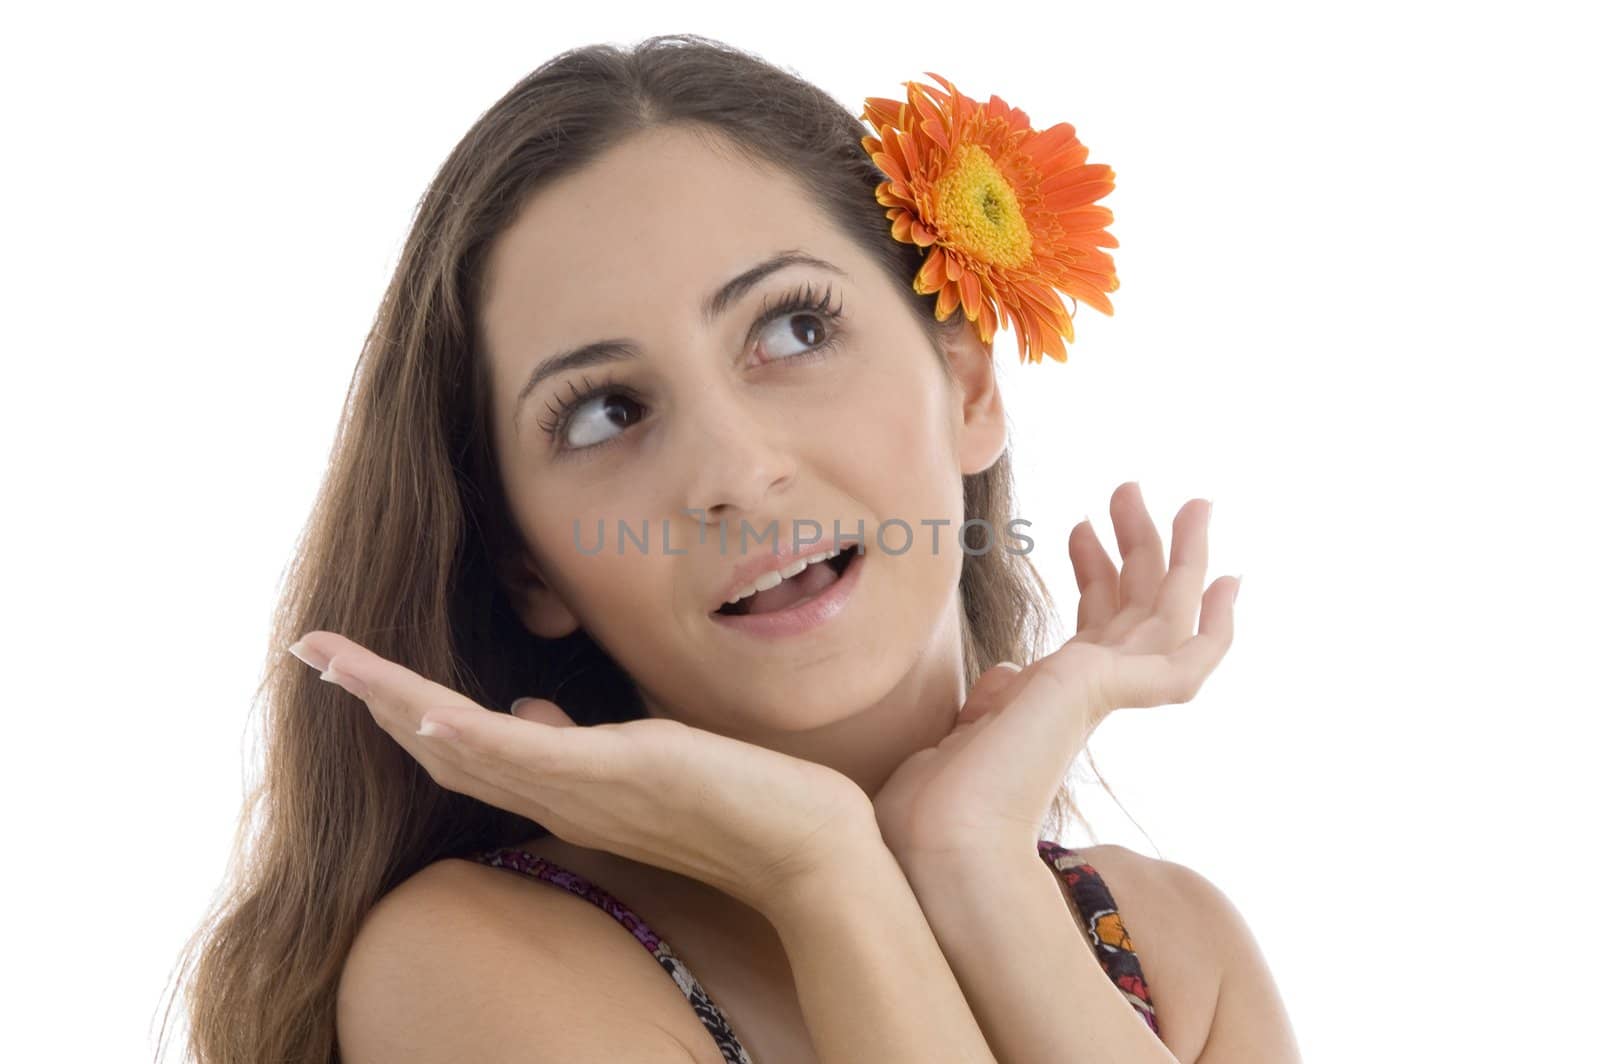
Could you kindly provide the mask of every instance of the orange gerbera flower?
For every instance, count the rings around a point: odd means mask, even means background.
[[[1087,152],[1070,124],[1060,123],[1041,132],[1031,128],[1027,115],[993,95],[985,105],[960,93],[947,79],[929,72],[948,92],[909,81],[907,102],[868,96],[862,118],[877,130],[860,141],[887,179],[875,189],[897,240],[931,248],[913,284],[918,294],[937,294],[936,317],[943,322],[959,304],[986,344],[1015,317],[1021,361],[1067,360],[1065,343],[1074,341],[1073,322],[1056,289],[1105,313],[1114,313],[1107,295],[1120,287],[1110,255],[1100,249],[1119,246],[1105,228],[1113,219],[1109,209],[1093,204],[1115,186],[1110,166],[1085,163]]]

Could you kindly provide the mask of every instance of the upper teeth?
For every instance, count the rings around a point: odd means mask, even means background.
[[[732,604],[757,593],[777,586],[781,581],[799,573],[810,565],[825,562],[843,553],[844,548],[836,548],[827,552],[796,561],[787,567],[769,572],[757,578],[755,582],[737,591],[732,598],[727,600],[727,604]]]

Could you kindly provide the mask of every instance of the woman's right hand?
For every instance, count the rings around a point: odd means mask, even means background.
[[[606,851],[697,879],[763,912],[782,901],[788,887],[833,866],[841,851],[872,838],[877,829],[872,801],[852,780],[828,767],[665,718],[647,718],[616,724],[577,726],[554,702],[521,700],[516,716],[490,710],[338,634],[320,630],[307,633],[290,650],[365,702],[376,721],[442,786],[531,819],[572,844]],[[419,735],[424,717],[456,734]]]

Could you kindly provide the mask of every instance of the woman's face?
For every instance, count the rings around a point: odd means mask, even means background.
[[[793,180],[755,167],[687,130],[657,128],[630,138],[581,170],[540,191],[491,251],[483,311],[493,396],[493,433],[512,514],[533,554],[514,596],[529,631],[552,638],[582,627],[634,678],[649,712],[721,732],[757,738],[826,726],[881,703],[920,669],[959,667],[958,584],[963,558],[955,533],[963,519],[962,475],[987,468],[1005,444],[988,352],[971,331],[946,355],[932,348],[888,276],[827,221]],[[756,637],[714,617],[739,563],[772,553],[772,542],[832,536],[835,524],[846,535],[862,530],[865,550],[844,608],[818,627],[778,638]],[[633,354],[555,371],[523,390],[549,359],[597,341],[621,341]],[[910,526],[909,548],[899,554],[879,548],[878,528],[894,518]],[[819,310],[789,310],[763,321],[762,311],[808,290],[841,317]],[[754,269],[760,278],[712,304],[713,295]],[[818,260],[760,269],[782,252]],[[882,533],[890,551],[908,543],[904,527]],[[939,358],[949,357],[958,379],[946,379]],[[620,542],[619,521],[635,535]]]

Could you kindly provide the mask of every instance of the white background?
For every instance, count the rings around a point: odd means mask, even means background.
[[[1243,572],[1234,648],[1192,704],[1115,714],[1090,746],[1127,813],[1079,772],[1098,838],[1189,865],[1222,887],[1251,923],[1285,996],[1307,1061],[1569,1059],[1590,1042],[1576,1011],[1595,995],[1591,865],[1595,725],[1594,397],[1596,238],[1592,38],[1552,4],[1070,4],[652,5],[648,13],[595,4],[580,18],[540,5],[52,5],[9,17],[3,49],[4,432],[8,771],[4,772],[8,1060],[149,1060],[170,968],[219,882],[254,750],[248,699],[263,670],[277,583],[317,487],[356,354],[424,184],[470,123],[521,76],[564,47],[685,30],[720,37],[797,70],[850,107],[936,70],[979,99],[996,92],[1044,125],[1071,120],[1092,154],[1115,168],[1116,316],[1082,310],[1069,365],[1018,366],[1011,336],[996,341],[1036,552],[1070,622],[1077,606],[1065,534],[1085,513],[1113,552],[1107,498],[1122,480],[1139,479],[1163,534],[1185,499],[1213,498],[1212,576]]]

